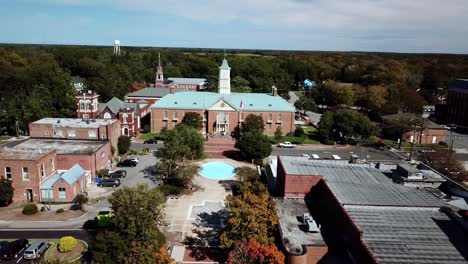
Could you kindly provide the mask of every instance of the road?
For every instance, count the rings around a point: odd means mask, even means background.
[[[0,230],[0,240],[8,240],[20,238],[35,239],[58,239],[64,236],[72,236],[79,239],[84,241],[89,244],[93,241],[94,233],[93,231],[81,230],[42,230],[38,231],[24,230],[13,230],[15,231]],[[22,253],[18,258],[10,260],[1,261],[1,263],[13,264],[20,263],[32,263],[34,262],[22,259]],[[34,263],[38,263],[37,259]]]
[[[396,154],[388,150],[381,150],[370,147],[354,146],[343,148],[332,148],[318,149],[314,146],[307,147],[301,146],[293,149],[289,149],[274,147],[271,156],[284,155],[294,155],[298,156],[304,154],[316,154],[322,159],[332,159],[332,155],[338,155],[342,159],[349,159],[351,154],[355,154],[362,158],[371,161],[388,161],[392,160],[395,161],[403,159]]]

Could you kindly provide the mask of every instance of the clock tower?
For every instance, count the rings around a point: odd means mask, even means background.
[[[220,67],[219,68],[219,74],[218,89],[218,93],[223,94],[230,94],[231,89],[230,80],[230,68],[226,59],[225,57]]]

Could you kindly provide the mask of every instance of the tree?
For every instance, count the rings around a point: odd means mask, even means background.
[[[124,259],[128,252],[129,244],[125,237],[118,232],[114,231],[110,231],[106,230],[106,231],[99,232],[96,236],[96,240],[93,249],[93,258],[96,263],[108,264],[119,263],[123,263]],[[108,257],[112,255],[112,258]]]
[[[162,221],[164,216],[164,195],[157,189],[149,189],[147,185],[144,185],[138,185],[134,187],[125,187],[114,192],[109,200],[113,213],[112,222],[119,231],[130,241],[143,241],[155,243],[157,245],[162,245],[164,239],[155,225]]]
[[[253,131],[257,131],[261,133],[263,133],[264,129],[264,121],[261,115],[259,115],[249,114],[245,119],[243,123],[242,124],[242,131],[240,132],[244,133]]]
[[[434,152],[430,152],[422,154],[421,160],[428,165],[452,179],[458,182],[462,182],[468,180],[468,173],[465,169],[463,165],[457,160],[453,151],[439,147],[436,147]]]
[[[301,98],[294,103],[294,106],[298,109],[303,110],[305,115],[306,110],[307,111],[316,111],[316,104],[313,98]]]
[[[282,138],[282,133],[281,126],[278,126],[275,131],[274,137],[276,142],[280,142]]]
[[[319,123],[319,128],[318,132],[322,142],[329,144],[334,140],[338,140],[356,137],[363,138],[368,138],[373,132],[373,127],[367,117],[356,111],[348,109],[343,109],[345,110],[340,110],[335,113],[327,112],[323,114]]]
[[[301,127],[303,126],[297,126],[294,132],[294,136],[297,137],[303,137],[305,134],[305,132],[303,128]]]
[[[163,160],[170,160],[174,161],[180,159],[188,158],[193,159],[197,159],[202,157],[204,148],[204,139],[202,135],[196,129],[187,126],[183,124],[179,124],[172,130],[167,131],[166,138],[164,142],[164,147],[159,150],[155,155]]]
[[[230,264],[285,264],[285,256],[274,244],[264,245],[261,244],[254,239],[249,240],[240,242],[239,240],[235,242],[233,250],[231,250],[228,256],[227,263]]]
[[[268,137],[263,134],[257,130],[252,130],[254,131],[250,131],[242,133],[239,140],[236,142],[236,146],[244,156],[245,158],[258,160],[259,159],[263,159],[267,157],[271,154],[272,150],[271,144],[269,142]]]
[[[163,176],[162,178],[165,184],[169,184],[190,189],[193,185],[193,179],[197,174],[198,166],[190,165],[180,165],[174,162],[168,161],[160,161],[157,165],[157,170],[159,174]]]
[[[253,88],[249,87],[249,81],[245,79],[240,76],[237,76],[233,78],[231,82],[233,92],[240,93],[251,93]]]
[[[333,118],[334,116],[333,112],[326,112],[322,115],[318,125],[319,126],[318,131],[319,137],[322,143],[327,144],[333,144],[334,142],[333,132],[334,120]]]
[[[349,85],[340,85],[334,81],[328,80],[320,85],[315,93],[313,93],[315,101],[320,103],[323,103],[329,106],[344,105],[352,106],[354,103],[354,93],[353,88]]]
[[[168,264],[175,263],[173,259],[169,255],[165,245],[158,247],[153,244],[145,242],[136,241],[132,241],[130,245],[128,253],[123,262],[123,263],[128,264],[141,263]]]
[[[120,155],[127,153],[129,150],[131,145],[131,141],[129,137],[127,136],[119,136],[117,146],[119,154],[122,154]]]
[[[87,203],[88,201],[88,197],[83,194],[77,194],[79,195],[75,196],[72,202],[80,208],[80,210],[83,210],[83,205]]]
[[[184,116],[181,123],[189,127],[191,127],[197,130],[200,130],[203,126],[203,119],[199,113],[193,112],[186,112]]]
[[[276,212],[276,206],[274,202],[270,201],[268,192],[262,192],[258,194],[255,194],[248,192],[243,192],[238,196],[229,195],[226,199],[226,212],[228,217],[226,221],[226,225],[224,230],[220,237],[222,246],[226,248],[231,248],[234,244],[235,241],[240,241],[247,240],[254,238],[259,242],[263,244],[271,244],[274,240],[274,232],[278,219]],[[253,185],[263,185],[258,182],[254,182]]]
[[[13,201],[14,189],[12,185],[12,181],[8,179],[2,177],[0,180],[0,206],[8,206]]]

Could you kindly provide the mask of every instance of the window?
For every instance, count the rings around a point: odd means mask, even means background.
[[[51,166],[51,170],[54,171],[55,169],[55,162],[54,158],[51,158],[50,160]]]
[[[11,168],[9,167],[5,167],[5,175],[6,179],[10,179],[10,180],[12,179]]]
[[[168,123],[165,119],[165,121],[163,121],[163,127],[166,128],[168,127]]]
[[[64,199],[62,200],[66,199],[66,189],[62,187],[59,187],[58,189],[59,193],[59,197],[57,198],[62,199]]]
[[[85,107],[84,104],[85,103],[81,100],[79,101],[80,107],[80,111],[83,111]]]
[[[267,125],[269,131],[271,131],[272,125],[273,124],[269,123]]]
[[[164,111],[164,116],[163,116],[166,120],[168,117],[168,112],[166,111]]]
[[[23,166],[22,171],[23,180],[29,180],[29,172],[28,167],[24,167]]]
[[[244,119],[244,113],[241,113],[241,118],[240,118],[242,122]]]
[[[102,134],[101,137],[102,140],[105,140],[106,139],[106,135],[104,134]]]
[[[45,168],[44,164],[41,164],[40,171],[41,178],[42,177],[46,176],[45,175]]]
[[[106,112],[104,115],[104,119],[111,119],[111,115],[110,114]]]
[[[272,120],[272,113],[269,113],[268,116],[268,121],[271,122]]]
[[[95,130],[89,130],[88,133],[89,138],[96,138],[97,136],[97,134]]]
[[[173,119],[177,119],[177,113],[175,110],[173,113]]]
[[[278,113],[277,118],[277,122],[280,123],[282,122],[282,117],[281,113]]]
[[[63,136],[63,130],[57,129],[56,131],[54,128],[53,132],[54,136]]]
[[[76,130],[68,130],[68,136],[71,137],[75,137],[76,135]]]
[[[122,119],[123,117],[123,123],[126,124],[128,123],[128,115],[127,114],[123,114]]]

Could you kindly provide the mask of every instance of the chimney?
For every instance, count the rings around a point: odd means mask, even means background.
[[[171,86],[170,89],[170,94],[174,94],[177,90],[178,89],[174,86]]]
[[[278,91],[276,87],[277,86],[272,86],[272,96],[278,96]]]

